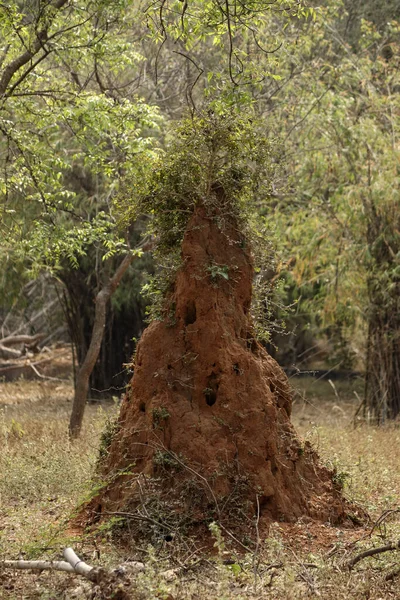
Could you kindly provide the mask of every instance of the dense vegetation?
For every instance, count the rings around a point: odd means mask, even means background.
[[[96,294],[108,283],[126,255],[138,250],[149,219],[160,218],[157,201],[132,223],[130,201],[163,158],[182,115],[197,115],[205,104],[218,114],[238,109],[251,125],[253,136],[268,137],[273,148],[267,167],[275,173],[268,198],[252,203],[253,219],[267,229],[276,249],[277,261],[258,273],[258,279],[272,282],[264,300],[264,313],[273,323],[286,321],[286,337],[270,326],[270,340],[289,361],[301,364],[301,354],[312,357],[312,348],[324,346],[324,363],[339,368],[365,371],[364,415],[379,421],[395,418],[400,411],[400,212],[398,195],[399,75],[399,11],[396,1],[379,8],[372,2],[345,3],[335,0],[320,3],[276,2],[158,2],[150,4],[124,2],[59,0],[52,2],[11,2],[0,6],[1,49],[0,60],[0,152],[2,315],[27,309],[25,282],[46,272],[63,305],[70,338],[74,343],[78,365],[82,365],[91,339]],[[143,330],[144,306],[139,289],[159,265],[144,255],[129,266],[107,310],[107,332],[91,380],[93,392],[118,387],[125,379],[114,379],[133,350],[132,338]],[[35,332],[28,319],[25,331]],[[14,332],[6,327],[3,336]]]

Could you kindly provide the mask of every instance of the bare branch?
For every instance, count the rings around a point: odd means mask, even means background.
[[[49,55],[50,51],[45,49],[43,54],[24,71],[20,77],[3,96],[8,97],[12,96],[14,91],[26,78],[37,66],[39,64]]]
[[[63,553],[64,557],[68,563],[72,568],[74,572],[82,575],[87,578],[93,569],[94,568],[88,565],[78,557],[72,548],[69,547],[64,549]]]
[[[365,558],[372,556],[390,551],[400,550],[400,539],[396,542],[391,542],[387,545],[370,549],[360,553],[354,557],[347,563],[347,568],[351,569],[360,561]]]
[[[63,553],[66,561],[50,561],[36,560],[32,561],[18,560],[8,560],[0,561],[0,568],[7,568],[23,570],[44,570],[61,571],[73,574],[78,574],[93,582],[98,582],[104,570],[103,569],[95,568],[87,564],[78,557],[72,548],[65,548]]]
[[[27,335],[14,335],[8,336],[0,340],[0,344],[5,346],[23,343],[29,345],[36,344],[46,336],[42,332],[41,334],[37,334],[33,336]]]
[[[312,104],[309,109],[304,116],[291,127],[288,132],[285,138],[285,140],[287,140],[293,131],[300,125],[304,122],[314,109],[314,108],[318,106],[321,101],[328,92],[331,91],[331,87],[329,86]]]
[[[200,78],[204,72],[204,69],[203,69],[188,55],[180,51],[174,50],[173,53],[180,55],[185,58],[196,67],[196,68],[199,72],[192,84],[188,87],[187,91],[187,95],[193,108],[193,112],[196,108],[192,94],[193,94],[193,90]]]
[[[67,380],[63,379],[55,377],[48,376],[41,374],[35,366],[35,364],[33,363],[28,362],[27,366],[29,366],[40,379],[43,379],[51,381],[63,382]]]
[[[0,562],[0,568],[8,568],[22,570],[37,570],[41,571],[45,570],[62,571],[70,573],[75,573],[74,568],[67,562],[63,561],[59,561],[27,560],[5,560]]]
[[[10,348],[8,348],[0,343],[0,354],[2,355],[6,358],[17,358],[21,357],[21,352]]]

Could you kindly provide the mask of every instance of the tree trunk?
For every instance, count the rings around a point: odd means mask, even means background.
[[[75,385],[75,392],[71,417],[69,427],[69,432],[72,439],[79,437],[81,429],[89,386],[89,379],[99,355],[106,324],[106,311],[108,302],[135,256],[129,253],[124,258],[112,278],[110,278],[97,295],[95,303],[95,316],[90,344],[85,357],[77,373]]]
[[[144,314],[145,303],[139,295],[140,283],[140,274],[145,262],[151,270],[152,262],[147,258],[141,261],[136,270],[124,276],[124,289],[115,307],[111,302],[107,302],[106,315],[106,325],[99,355],[89,379],[89,397],[94,398],[108,398],[119,395],[129,381],[129,375],[124,366],[134,352],[136,344],[134,340],[139,339],[145,327]],[[75,384],[77,368],[82,365],[90,345],[95,315],[95,299],[98,289],[98,279],[95,275],[95,257],[89,252],[80,262],[78,269],[65,268],[60,275],[65,287],[61,300],[75,357],[74,382]],[[113,265],[114,271],[118,265],[115,261]]]
[[[371,280],[369,287],[372,297],[372,305],[369,316],[365,388],[364,415],[367,419],[381,424],[388,420],[395,420],[400,413],[400,283],[394,284],[392,293],[388,293],[389,286],[385,286],[385,290],[378,290]]]
[[[120,395],[131,377],[124,366],[133,354],[136,346],[135,338],[139,339],[145,326],[142,307],[139,300],[131,299],[130,303],[125,303],[117,308],[108,303],[106,315],[106,325],[99,357],[90,378],[90,398],[108,398]]]
[[[364,401],[364,417],[379,424],[395,419],[400,413],[400,267],[399,262],[400,250],[399,219],[396,211],[391,216],[389,211],[386,215],[378,214],[375,205],[373,203],[366,205],[370,210],[367,236],[370,261],[367,266],[369,274],[367,285],[369,304],[366,371]],[[392,216],[392,220],[387,219]]]

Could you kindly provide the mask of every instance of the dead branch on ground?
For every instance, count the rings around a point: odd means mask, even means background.
[[[72,548],[65,548],[63,554],[66,561],[53,561],[35,560],[31,561],[27,560],[8,560],[0,561],[0,568],[8,568],[22,570],[37,570],[41,571],[46,570],[57,571],[61,571],[77,575],[81,575],[92,582],[98,582],[102,574],[105,573],[103,569],[92,567],[80,559],[76,554]]]
[[[41,333],[34,335],[11,335],[0,339],[0,345],[8,346],[22,343],[29,347],[36,344],[45,337],[45,333]]]
[[[11,348],[8,348],[0,343],[0,354],[3,358],[8,359],[16,359],[21,357],[22,355],[23,354],[19,351]]]
[[[41,333],[33,336],[29,335],[11,335],[0,339],[0,355],[6,359],[16,359],[24,357],[26,350],[38,353],[38,344],[45,336],[45,334]],[[23,344],[23,348],[18,350],[10,347],[19,344]]]
[[[400,549],[400,540],[395,542],[391,542],[384,546],[376,547],[362,552],[358,554],[349,561],[348,560],[347,567],[351,569],[360,561],[365,558],[383,553],[390,551],[395,551]]]

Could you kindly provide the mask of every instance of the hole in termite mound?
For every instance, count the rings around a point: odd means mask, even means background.
[[[196,307],[195,303],[192,299],[191,301],[189,301],[187,306],[186,308],[185,321],[185,325],[187,326],[193,324],[196,320],[197,317],[196,312]]]
[[[210,390],[206,389],[204,393],[206,400],[206,402],[208,406],[212,406],[216,403],[217,397],[217,395],[215,391],[214,390]]]
[[[212,406],[216,403],[219,384],[217,380],[217,375],[213,372],[208,379],[207,386],[203,391],[206,400],[207,406]]]

